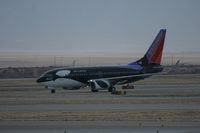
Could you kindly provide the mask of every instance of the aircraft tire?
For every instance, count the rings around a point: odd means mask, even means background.
[[[115,94],[116,92],[116,88],[115,87],[111,87],[112,89],[111,94]]]
[[[56,92],[55,89],[51,89],[51,93],[55,93]]]
[[[92,92],[98,92],[100,90],[95,89],[91,89]]]
[[[109,87],[108,90],[108,92],[112,92],[112,87]]]

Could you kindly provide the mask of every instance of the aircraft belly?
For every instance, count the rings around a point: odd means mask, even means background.
[[[64,78],[59,78],[54,81],[50,81],[42,83],[46,86],[53,87],[76,87],[81,86],[84,84],[75,80]]]

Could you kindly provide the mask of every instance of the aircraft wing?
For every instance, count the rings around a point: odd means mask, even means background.
[[[165,73],[158,73],[160,74],[154,73],[147,73],[145,74],[130,75],[128,76],[112,77],[108,78],[92,79],[93,80],[100,80],[109,82],[112,86],[117,85],[128,84],[126,83],[136,82],[136,81],[144,79],[153,75],[158,75],[167,74]]]
[[[152,74],[139,74],[137,75],[131,75],[127,76],[113,77],[107,78],[93,79],[91,80],[97,80],[95,81],[100,80],[104,82],[106,82],[104,81],[111,83],[109,84],[113,86],[116,85],[120,85],[133,82],[146,78],[152,76]]]
[[[152,76],[151,74],[143,74],[139,75],[135,75],[125,76],[118,77],[106,78],[103,80],[108,80],[106,81],[110,82],[110,84],[115,85],[120,85],[133,82],[146,78]]]

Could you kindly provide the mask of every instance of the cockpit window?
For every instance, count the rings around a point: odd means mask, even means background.
[[[43,76],[47,79],[45,80],[52,80],[53,78],[53,73],[47,73]]]

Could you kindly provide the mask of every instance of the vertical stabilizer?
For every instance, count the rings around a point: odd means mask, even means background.
[[[133,63],[128,64],[130,65],[136,63],[140,64],[141,65],[160,65],[163,51],[164,44],[166,32],[166,29],[161,29],[157,36],[156,37],[153,42],[144,56],[144,57],[137,61]]]

